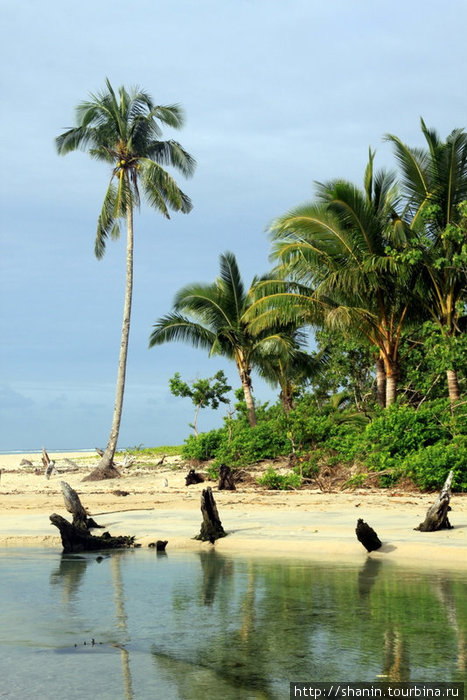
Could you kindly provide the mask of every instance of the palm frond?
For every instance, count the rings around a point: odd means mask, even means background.
[[[184,125],[185,115],[183,108],[178,104],[173,104],[164,106],[161,105],[155,106],[151,112],[151,116],[156,118],[165,124],[174,128],[179,129]]]
[[[141,181],[145,196],[150,205],[157,209],[169,219],[169,209],[185,213],[189,213],[193,207],[190,198],[180,189],[175,181],[168,172],[163,169],[159,164],[149,159],[145,158],[140,160],[141,168]]]
[[[188,318],[178,313],[171,313],[161,318],[153,327],[153,330],[150,336],[149,347],[172,341],[178,341],[187,342],[197,348],[199,347],[210,351],[215,341],[216,337],[214,333],[200,324],[194,322]]]
[[[93,131],[86,126],[80,126],[78,127],[70,128],[55,139],[55,143],[57,151],[61,156],[76,150],[85,150],[89,144],[93,142]]]
[[[118,216],[116,212],[117,191],[111,180],[108,186],[100,214],[98,218],[94,251],[97,258],[101,259],[105,252],[107,238],[111,235],[114,238],[119,235]]]
[[[233,318],[240,319],[244,310],[245,298],[245,292],[235,255],[229,251],[220,256],[220,274],[218,279],[219,283],[219,289],[224,298],[224,303],[228,315]]]
[[[236,326],[236,316],[230,316],[226,307],[224,295],[220,294],[217,285],[213,284],[208,285],[198,284],[192,284],[186,286],[178,291],[174,300],[174,309],[189,314],[202,323],[211,326],[217,333],[221,328],[230,327]]]
[[[196,167],[196,161],[178,142],[173,140],[163,141],[154,140],[149,143],[146,153],[148,157],[154,160],[161,165],[167,165],[175,167],[178,170],[186,177],[192,176]]]

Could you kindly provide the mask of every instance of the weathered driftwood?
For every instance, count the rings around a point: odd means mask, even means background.
[[[65,463],[67,464],[69,468],[67,471],[71,471],[71,470],[75,471],[79,470],[79,465],[75,462],[72,460],[68,458],[64,458]]]
[[[61,537],[64,552],[72,552],[95,551],[107,549],[128,548],[134,546],[134,536],[123,536],[111,537],[107,531],[100,536],[94,536],[84,529],[74,526],[61,516],[53,513],[50,517],[50,521],[59,529]]]
[[[72,514],[73,518],[72,524],[76,527],[86,530],[93,528],[99,528],[104,527],[97,524],[93,519],[89,517],[85,509],[82,505],[79,497],[76,491],[65,482],[61,481],[60,483],[63,497],[67,511]]]
[[[357,538],[361,543],[367,550],[369,552],[379,549],[383,545],[375,531],[365,522],[360,518],[357,522],[356,532]]]
[[[222,526],[215,501],[210,486],[206,489],[203,489],[201,497],[201,510],[203,518],[200,533],[193,539],[204,541],[208,541],[213,544],[217,539],[227,536]]]
[[[53,471],[55,464],[55,462],[49,458],[49,457],[44,447],[42,450],[42,458],[41,456],[42,461],[45,471],[45,475],[47,479],[50,479],[50,477]]]
[[[204,482],[204,478],[201,474],[197,473],[196,473],[194,469],[191,469],[186,476],[185,479],[186,486],[190,485]]]
[[[234,479],[234,474],[230,468],[230,467],[222,463],[219,470],[219,479],[218,490],[236,490]]]
[[[453,473],[451,469],[441,491],[433,505],[428,510],[424,522],[414,529],[424,532],[430,532],[442,529],[453,529],[446,514],[452,509],[449,504],[451,495],[451,488]]]
[[[73,522],[71,523],[61,516],[56,514],[50,515],[50,521],[59,529],[64,552],[72,552],[93,551],[105,549],[126,548],[136,546],[133,536],[123,536],[111,537],[107,531],[100,536],[95,536],[90,533],[91,528],[101,527],[92,518],[88,517],[87,513],[83,506],[77,493],[66,482],[62,481],[61,486],[66,508],[73,516]]]

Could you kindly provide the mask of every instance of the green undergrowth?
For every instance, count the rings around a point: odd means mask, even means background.
[[[353,407],[345,407],[337,410],[330,405],[318,406],[311,396],[304,396],[292,411],[286,414],[280,405],[258,407],[258,423],[254,428],[249,426],[245,413],[240,410],[235,418],[226,420],[223,427],[188,438],[182,448],[182,456],[186,459],[210,461],[209,474],[215,479],[220,464],[224,463],[234,469],[244,468],[261,461],[294,456],[295,465],[289,474],[278,473],[271,467],[261,478],[260,483],[270,489],[299,488],[305,478],[308,484],[325,469],[328,476],[344,468],[354,475],[348,482],[349,487],[368,484],[385,488],[407,479],[423,491],[441,488],[450,469],[454,471],[453,490],[467,492],[467,410],[462,405],[453,413],[447,400],[426,401],[418,407],[396,404],[384,410],[376,408],[369,414],[357,413]]]

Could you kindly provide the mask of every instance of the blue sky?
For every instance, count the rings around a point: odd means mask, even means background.
[[[466,127],[467,5],[463,0],[392,2],[388,0],[192,0],[102,0],[64,5],[59,1],[3,0],[1,59],[3,107],[0,115],[4,164],[2,191],[0,294],[0,451],[105,447],[112,417],[124,287],[124,239],[109,244],[104,259],[98,262],[92,253],[96,222],[110,173],[82,152],[57,157],[53,139],[73,122],[75,104],[103,87],[106,75],[115,87],[140,85],[160,104],[181,103],[187,115],[183,131],[163,133],[166,138],[177,138],[199,163],[194,177],[186,182],[177,174],[180,186],[191,196],[195,209],[187,216],[174,214],[170,222],[144,207],[135,219],[135,291],[124,411],[119,446],[179,444],[188,433],[193,410],[190,401],[170,396],[167,380],[178,370],[186,381],[211,375],[222,368],[236,387],[239,383],[233,365],[178,343],[147,349],[152,323],[170,310],[175,291],[191,281],[211,281],[217,276],[219,255],[228,250],[235,252],[245,281],[270,269],[267,224],[291,207],[313,197],[313,182],[341,176],[360,184],[370,145],[377,150],[376,166],[395,168],[390,149],[381,137],[392,132],[411,145],[422,145],[420,115],[444,137],[455,127]],[[199,428],[208,429],[222,423],[222,411],[200,413]],[[266,401],[275,395],[269,387],[254,379],[255,398]]]

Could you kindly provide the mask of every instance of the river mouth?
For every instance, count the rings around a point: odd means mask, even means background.
[[[464,572],[407,568],[369,557],[362,566],[305,560],[230,557],[214,551],[157,553],[153,550],[128,550],[98,554],[62,555],[48,549],[0,549],[1,588],[0,627],[1,697],[22,698],[54,697],[79,698],[225,698],[288,698],[290,682],[333,681],[382,681],[456,682],[466,680],[467,652],[467,585]]]

